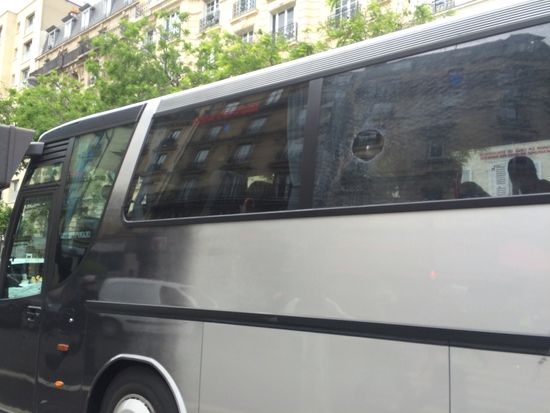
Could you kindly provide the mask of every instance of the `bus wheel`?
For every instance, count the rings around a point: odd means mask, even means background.
[[[125,369],[115,377],[107,389],[101,404],[101,413],[177,413],[178,409],[173,397],[172,393],[162,378],[148,367],[134,366]]]

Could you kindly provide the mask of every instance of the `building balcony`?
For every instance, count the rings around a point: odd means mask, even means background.
[[[46,74],[53,70],[60,69],[69,65],[74,62],[78,60],[91,49],[91,44],[88,42],[83,42],[76,48],[68,52],[59,55],[47,62],[41,67],[29,75],[34,77]]]
[[[432,9],[432,11],[434,14],[443,12],[451,9],[455,7],[455,0],[434,0],[431,5]]]
[[[277,29],[273,34],[275,36],[282,36],[289,40],[293,41],[297,40],[298,29],[298,25],[297,23],[293,23],[288,25]]]
[[[256,0],[239,0],[234,3],[233,4],[233,18],[235,18],[239,16],[248,12],[256,9]]]
[[[206,14],[206,16],[200,19],[200,27],[199,27],[201,32],[211,27],[218,25],[220,20],[220,13],[221,12],[217,11],[212,13]]]

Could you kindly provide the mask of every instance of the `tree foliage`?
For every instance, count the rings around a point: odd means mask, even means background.
[[[9,89],[7,94],[4,98],[0,100],[0,124],[8,125],[14,123],[14,116],[17,91],[13,89]]]
[[[176,14],[160,13],[134,21],[122,20],[118,31],[104,32],[92,40],[93,47],[86,62],[86,69],[97,81],[86,89],[74,78],[55,72],[37,78],[36,85],[18,90],[11,90],[6,97],[0,100],[0,123],[11,124],[36,130],[37,134],[62,123],[91,113],[141,101],[241,74],[316,53],[335,45],[341,46],[401,29],[406,26],[424,23],[433,19],[431,8],[426,5],[417,6],[412,16],[383,8],[379,0],[372,0],[366,8],[349,15],[330,19],[319,27],[323,36],[317,43],[289,41],[282,36],[258,32],[253,42],[246,42],[239,36],[214,30],[205,32],[199,42],[192,46],[186,27],[188,16],[184,13]],[[338,0],[327,0],[332,8],[336,7]]]
[[[283,36],[274,36],[260,32],[256,33],[254,42],[243,41],[241,37],[233,34],[216,31],[212,31],[204,34],[198,46],[192,50],[196,58],[195,69],[190,75],[190,86],[195,86],[212,82],[277,64],[284,61],[283,54],[288,48],[288,42]]]
[[[433,20],[433,15],[431,9],[428,5],[421,5],[416,7],[413,13],[412,20],[407,11],[399,13],[387,8],[383,7],[379,0],[372,0],[364,10],[358,9],[348,15],[343,15],[331,17],[328,21],[320,26],[320,30],[329,41],[339,47],[399,30],[410,25],[422,24]],[[334,10],[338,4],[339,0],[328,0],[328,4]]]
[[[92,40],[93,48],[85,67],[96,79],[95,87],[104,109],[112,108],[152,98],[182,89],[186,83],[186,76],[191,69],[182,57],[187,55],[191,47],[186,38],[188,33],[182,27],[188,16],[182,13],[177,15],[157,14],[156,26],[146,17],[133,22],[122,19],[119,32],[105,32]]]
[[[102,108],[94,89],[83,88],[80,82],[72,77],[55,72],[51,72],[46,75],[38,77],[35,86],[22,89],[15,96],[13,122],[18,126],[36,130],[38,136],[45,131],[60,124],[97,111]]]
[[[10,217],[11,213],[11,209],[7,204],[0,200],[0,241],[6,232]]]

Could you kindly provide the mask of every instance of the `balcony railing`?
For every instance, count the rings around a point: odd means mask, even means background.
[[[455,7],[455,0],[434,0],[431,5],[432,9],[432,11],[434,14],[446,11]]]
[[[220,17],[220,13],[221,12],[218,11],[211,13],[208,14],[204,17],[200,19],[200,31],[203,31],[210,27],[214,26],[219,24]]]
[[[70,51],[63,54],[58,55],[53,59],[47,62],[41,67],[29,75],[31,76],[36,76],[46,74],[55,69],[59,69],[67,66],[77,60],[91,49],[91,45],[90,42],[83,42],[76,48]]]
[[[297,40],[298,27],[298,23],[293,23],[286,26],[279,28],[273,33],[275,37],[275,35],[284,36],[286,39],[291,40]]]
[[[256,0],[239,0],[234,3],[233,4],[233,18],[237,17],[249,11],[256,9]]]

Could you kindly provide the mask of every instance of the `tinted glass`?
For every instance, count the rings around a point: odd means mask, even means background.
[[[50,197],[26,198],[17,226],[11,250],[8,255],[8,260],[7,278],[4,283],[5,287],[4,297],[15,298],[39,294],[41,290],[44,272],[45,258],[51,203]]]
[[[62,163],[54,163],[56,164],[51,164],[39,166],[35,168],[27,179],[25,185],[30,186],[35,185],[55,182],[59,181],[61,177]]]
[[[76,138],[70,162],[68,180],[63,203],[62,216],[56,258],[56,283],[67,278],[81,260],[98,228],[113,184],[115,180],[132,133],[134,126],[125,126],[87,134]]]
[[[307,87],[303,85],[291,87],[216,103],[157,118],[150,131],[134,179],[132,194],[127,211],[128,218],[134,220],[262,212],[292,209],[298,208],[300,196],[300,166],[302,151]]]
[[[327,77],[324,82],[314,197],[314,207],[328,207],[502,196],[550,192],[550,118],[548,110],[550,99],[550,27],[545,25],[440,50]]]

